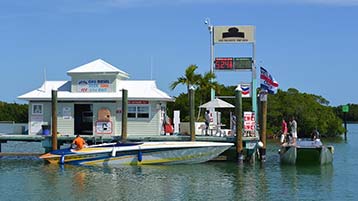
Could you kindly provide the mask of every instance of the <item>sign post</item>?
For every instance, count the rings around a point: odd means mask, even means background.
[[[349,105],[343,105],[342,107],[342,111],[344,115],[344,124],[345,132],[344,139],[347,140],[347,126],[346,115],[349,111]]]
[[[256,51],[255,26],[248,25],[246,26],[214,26],[210,25],[210,33],[213,34],[211,44],[211,71],[212,73],[215,65],[215,70],[220,70],[247,71],[251,71],[252,75],[251,85],[252,93],[252,111],[257,115],[257,97],[256,86],[257,88],[256,79],[256,68],[255,64],[256,58]],[[246,57],[232,58],[233,57],[216,58],[214,62],[214,44],[252,44],[252,57]]]

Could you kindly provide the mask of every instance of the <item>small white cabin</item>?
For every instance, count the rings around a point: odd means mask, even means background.
[[[41,87],[20,96],[17,98],[29,101],[29,122],[28,131],[30,135],[44,134],[48,134],[51,127],[51,90],[57,90],[57,128],[60,135],[77,135],[75,134],[99,136],[100,135],[121,135],[122,101],[122,89],[128,90],[128,125],[127,123],[128,136],[159,136],[163,131],[163,121],[166,109],[166,103],[173,100],[169,95],[157,88],[155,81],[151,80],[129,80],[129,75],[108,63],[100,59],[94,61],[68,71],[67,74],[71,77],[71,81],[45,81]]]

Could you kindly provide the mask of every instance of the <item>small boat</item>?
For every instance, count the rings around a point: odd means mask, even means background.
[[[285,143],[282,145],[279,151],[280,155],[280,159],[281,163],[286,164],[293,164],[291,165],[300,164],[327,164],[332,163],[333,159],[334,147],[332,146],[324,146],[319,139],[314,140],[308,139],[297,139],[296,145]]]
[[[130,165],[164,164],[189,164],[206,162],[216,157],[234,145],[233,143],[205,142],[189,141],[185,142],[169,141],[164,142],[150,142],[116,143],[106,143],[88,146],[79,150],[70,148],[55,150],[41,156],[39,157],[51,163],[82,165],[92,165],[113,166],[125,164]]]

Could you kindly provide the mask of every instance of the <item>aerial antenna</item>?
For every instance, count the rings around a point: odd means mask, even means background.
[[[44,88],[43,86],[44,90],[45,92],[46,90],[46,83],[47,79],[46,74],[46,67],[44,67]]]
[[[151,56],[150,67],[150,78],[152,81],[153,77],[153,56]]]

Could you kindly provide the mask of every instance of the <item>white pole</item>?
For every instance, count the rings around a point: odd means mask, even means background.
[[[214,62],[213,63],[214,59],[214,49],[213,34],[214,28],[212,24],[211,26],[210,18],[206,18],[205,20],[205,24],[209,25],[208,26],[208,28],[210,36],[210,73],[213,73],[214,71],[214,64],[213,66]],[[215,92],[214,89],[211,89],[211,100],[214,100],[215,96]],[[213,79],[212,81],[214,81]]]

